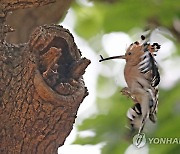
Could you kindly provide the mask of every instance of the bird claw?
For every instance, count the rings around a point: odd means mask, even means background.
[[[131,94],[128,87],[124,87],[126,88],[123,88],[120,92],[124,95],[128,97],[131,97]]]
[[[138,102],[136,99],[131,93],[128,87],[125,87],[119,92],[123,93],[121,94],[127,96],[127,97],[132,99],[135,103],[139,103]]]

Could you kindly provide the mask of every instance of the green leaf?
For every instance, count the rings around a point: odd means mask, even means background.
[[[149,26],[149,24],[152,24],[164,26],[171,28],[173,23],[173,19],[176,17],[180,17],[180,1],[177,0],[172,2],[171,0],[162,1],[152,0],[147,1],[141,0],[128,0],[124,1],[120,1],[111,4],[107,3],[94,2],[94,5],[91,7],[85,7],[77,4],[74,8],[77,16],[77,20],[75,29],[78,34],[84,38],[88,39],[96,35],[101,32],[110,33],[108,32],[119,31],[129,32],[132,28],[139,27],[144,28]]]

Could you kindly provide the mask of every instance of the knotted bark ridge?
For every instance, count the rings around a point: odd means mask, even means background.
[[[0,154],[11,153],[16,154],[27,153],[39,154],[43,153],[52,154],[57,153],[58,147],[62,145],[72,129],[79,106],[83,100],[88,94],[87,89],[83,81],[82,75],[84,74],[86,67],[90,64],[90,60],[81,57],[81,53],[74,41],[72,34],[66,29],[61,26],[55,25],[48,25],[40,26],[32,33],[28,42],[24,44],[15,45],[7,43],[5,38],[7,32],[11,31],[11,27],[5,24],[5,16],[1,16],[0,19]]]

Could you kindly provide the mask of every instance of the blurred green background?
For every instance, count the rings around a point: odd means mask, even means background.
[[[76,33],[87,41],[97,54],[104,54],[106,57],[108,53],[102,52],[103,47],[99,40],[105,34],[113,32],[124,32],[131,36],[134,35],[134,29],[141,29],[141,31],[153,30],[159,27],[164,28],[172,35],[167,35],[163,34],[164,36],[172,41],[176,47],[174,54],[166,58],[168,59],[175,58],[179,58],[180,54],[180,0],[102,0],[92,0],[90,6],[84,5],[79,0],[74,3],[72,8],[75,13],[76,19],[75,27],[74,29]],[[119,91],[122,87],[117,87],[116,92],[111,96],[107,98],[99,97],[97,92],[96,101],[99,113],[85,120],[78,127],[79,132],[80,131],[90,130],[96,133],[94,136],[87,137],[77,136],[75,144],[90,144],[94,145],[100,143],[105,143],[102,149],[102,154],[123,154],[127,148],[133,141],[127,137],[127,127],[126,129],[127,122],[126,113],[129,107],[133,105],[131,100],[121,95]],[[158,109],[158,123],[149,129],[147,129],[146,136],[151,137],[175,137],[180,138],[180,82],[179,78],[174,86],[167,88],[160,87],[159,104]],[[169,144],[167,145],[153,144],[148,145],[150,154],[180,154],[180,144]],[[111,77],[99,75],[96,90],[101,91],[112,81]],[[108,63],[105,65],[111,65],[112,68],[114,64]],[[180,62],[175,67],[180,67]],[[180,74],[180,70],[175,73]]]

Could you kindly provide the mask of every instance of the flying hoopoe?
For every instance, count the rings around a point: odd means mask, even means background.
[[[133,100],[134,104],[134,106],[128,110],[127,115],[130,121],[132,131],[138,129],[138,133],[141,133],[148,118],[153,122],[156,122],[156,117],[158,101],[158,85],[160,81],[160,77],[158,69],[157,63],[155,60],[154,56],[156,56],[156,52],[160,49],[160,44],[156,43],[151,44],[146,42],[142,43],[141,43],[137,41],[130,45],[126,51],[125,55],[103,58],[101,55],[101,60],[99,60],[99,62],[112,59],[125,59],[126,61],[124,72],[124,76],[127,84],[127,87],[126,87],[121,90],[122,94],[123,94],[129,97]],[[141,37],[142,41],[146,38],[142,35]]]

